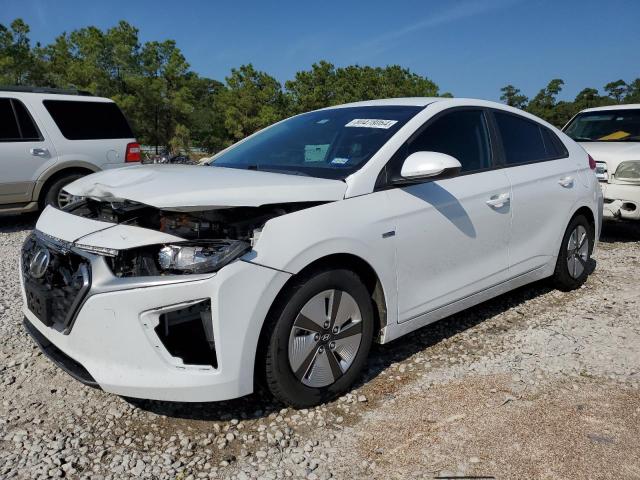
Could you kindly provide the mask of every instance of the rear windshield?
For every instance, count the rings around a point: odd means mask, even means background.
[[[622,110],[606,110],[582,113],[577,115],[565,128],[565,133],[575,141],[584,142],[591,142],[595,141],[604,142],[636,142],[640,141],[640,109],[626,109]]]
[[[65,138],[72,140],[117,139],[129,139],[134,137],[132,130],[123,114],[115,103],[104,102],[71,101],[53,100],[45,100],[43,103]]]

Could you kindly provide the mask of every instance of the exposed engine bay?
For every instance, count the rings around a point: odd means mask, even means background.
[[[111,202],[85,199],[70,206],[65,210],[71,214],[108,223],[129,225],[155,230],[185,239],[184,245],[154,246],[119,251],[117,255],[106,258],[115,276],[123,277],[189,273],[203,273],[222,266],[251,249],[259,237],[262,228],[267,221],[273,218],[317,205],[324,202],[304,202],[267,205],[256,207],[223,207],[198,211],[171,211],[133,202]],[[191,263],[185,257],[190,256]]]

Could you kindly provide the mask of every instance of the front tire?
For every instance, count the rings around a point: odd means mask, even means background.
[[[348,391],[360,374],[366,362],[373,337],[374,325],[374,314],[371,296],[361,280],[354,272],[344,269],[323,269],[306,276],[286,291],[285,296],[269,320],[271,324],[265,358],[265,375],[268,388],[277,399],[296,408],[306,408],[331,400]]]
[[[571,220],[564,234],[555,269],[552,279],[554,286],[560,290],[565,291],[570,291],[579,288],[586,280],[591,271],[591,255],[593,251],[595,233],[592,225],[584,216],[578,215]]]

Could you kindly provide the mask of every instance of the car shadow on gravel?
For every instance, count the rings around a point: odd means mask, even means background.
[[[640,242],[640,223],[631,221],[626,222],[620,221],[621,222],[613,221],[605,221],[603,224],[602,230],[600,238],[600,242],[606,243],[627,242]]]
[[[547,281],[540,281],[515,290],[422,328],[388,344],[382,345],[374,344],[369,356],[368,366],[359,381],[354,386],[355,390],[369,382],[394,363],[402,362],[419,352],[430,348],[445,340],[528,301],[553,290]],[[234,419],[258,419],[283,409],[283,405],[272,400],[269,395],[256,393],[239,399],[220,402],[186,403],[130,399],[124,399],[138,408],[157,414],[175,418],[209,421],[224,421]],[[505,326],[496,327],[496,333],[504,332]],[[595,269],[595,260],[591,261],[590,270]]]
[[[14,233],[20,231],[34,229],[39,213],[28,213],[26,214],[16,215],[0,214],[0,233]]]

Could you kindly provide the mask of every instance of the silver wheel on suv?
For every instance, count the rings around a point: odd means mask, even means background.
[[[362,335],[362,316],[356,300],[348,293],[340,290],[333,289],[323,291],[311,298],[303,307],[296,317],[290,334],[288,349],[289,363],[294,374],[304,385],[314,388],[324,387],[337,381],[350,367],[359,351]]]
[[[62,188],[57,195],[57,208],[63,208],[67,206],[80,200],[83,197],[74,196],[67,192]]]

